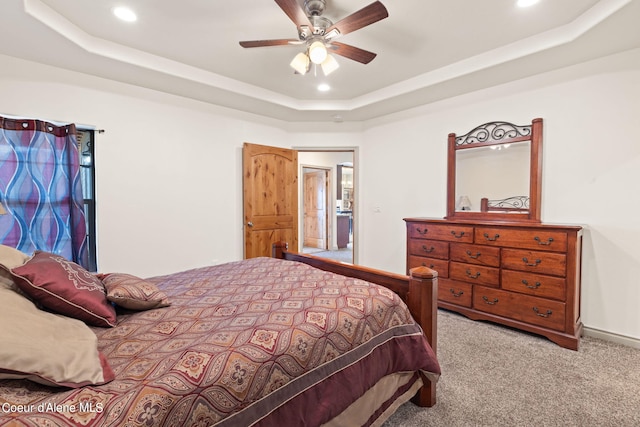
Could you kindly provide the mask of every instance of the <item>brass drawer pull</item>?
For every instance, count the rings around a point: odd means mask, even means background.
[[[551,244],[554,240],[552,237],[548,238],[546,242],[542,241],[541,240],[538,236],[534,237],[534,240],[538,242],[539,245],[543,245],[547,246],[551,245]]]
[[[462,291],[457,292],[452,288],[450,288],[450,292],[454,297],[458,298],[464,294],[464,292]]]
[[[550,317],[551,314],[552,316],[552,310],[549,309],[545,312],[547,313],[540,313],[538,308],[537,307],[533,307],[533,311],[537,314],[535,315],[546,318]]]
[[[422,262],[422,266],[427,267],[431,269],[434,269],[435,265],[433,264],[431,264],[427,266],[428,265],[424,262]]]
[[[493,238],[489,236],[489,234],[488,233],[484,233],[483,235],[487,241],[496,241],[500,236],[500,235],[496,233]]]
[[[434,251],[435,249],[435,247],[431,246],[433,247],[427,248],[427,246],[426,245],[422,245],[422,248],[425,252],[430,253]]]
[[[423,235],[427,234],[428,230],[426,227],[423,231],[419,226],[416,230],[419,234]]]
[[[466,232],[462,231],[458,234],[456,234],[455,230],[452,230],[451,233],[455,238],[460,238],[464,236]]]
[[[478,258],[481,254],[482,253],[478,252],[474,255],[470,252],[472,251],[467,250],[466,252],[469,257],[473,259],[478,259]]]
[[[490,305],[494,305],[498,302],[498,298],[494,298],[491,302],[488,297],[484,296],[482,298],[486,304]]]
[[[534,267],[538,266],[541,262],[541,259],[536,259],[533,264],[529,262],[527,257],[523,257],[522,259],[526,266],[530,266]]]
[[[467,269],[466,272],[466,274],[469,278],[476,279],[482,274],[480,272],[476,272],[475,276],[474,274],[473,276],[470,270],[471,269]]]
[[[522,282],[527,288],[532,289],[536,289],[540,287],[541,285],[541,283],[539,282],[535,282],[535,285],[530,285],[528,281],[524,279],[523,278]]]

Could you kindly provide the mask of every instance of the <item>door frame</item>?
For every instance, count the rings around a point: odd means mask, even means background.
[[[353,146],[336,147],[300,146],[294,146],[291,148],[299,152],[310,152],[314,153],[321,152],[348,152],[352,153],[353,169],[353,178],[354,198],[352,214],[353,222],[352,261],[356,265],[359,258],[358,250],[360,215],[360,195],[359,172],[359,147]],[[330,212],[335,212],[335,182],[332,178],[337,165],[333,166],[327,193],[330,201],[329,208]],[[303,242],[300,239],[300,228],[303,224],[304,219],[301,212],[302,208],[300,206],[299,210],[298,231],[299,235],[298,242]],[[334,235],[333,231],[334,227],[334,222],[333,215],[329,215],[331,224],[329,231],[332,240]],[[298,179],[299,193],[298,199],[300,204],[302,190],[301,185],[302,179]],[[299,163],[298,168],[299,176],[302,176],[302,167]]]

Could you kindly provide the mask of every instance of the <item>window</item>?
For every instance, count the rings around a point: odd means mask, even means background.
[[[80,157],[81,174],[84,204],[84,209],[86,221],[87,244],[88,260],[88,270],[93,272],[97,271],[96,234],[95,193],[95,169],[94,164],[95,154],[94,149],[95,131],[88,129],[77,129],[76,134]]]

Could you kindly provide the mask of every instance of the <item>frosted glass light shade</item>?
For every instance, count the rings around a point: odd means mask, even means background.
[[[309,58],[306,54],[301,52],[297,54],[291,62],[290,65],[293,68],[300,74],[305,75],[309,67]]]
[[[328,54],[324,62],[321,63],[321,67],[325,76],[327,76],[331,73],[339,68],[339,64],[335,58],[335,57],[329,54]]]
[[[320,65],[326,60],[328,54],[326,48],[323,43],[319,41],[315,41],[310,45],[309,50],[309,57],[312,63]]]

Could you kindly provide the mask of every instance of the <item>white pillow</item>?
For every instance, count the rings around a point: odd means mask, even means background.
[[[0,264],[5,266],[9,270],[16,267],[22,266],[30,257],[30,256],[12,247],[4,245],[0,245]],[[4,284],[10,286],[12,286],[14,282],[10,273],[4,269],[0,268],[0,284]]]
[[[97,337],[89,327],[81,321],[40,310],[30,300],[14,291],[7,284],[0,284],[0,374],[0,379],[13,379],[22,378],[46,385],[76,388],[92,384],[103,384],[114,379],[114,374],[103,355],[97,350]]]

